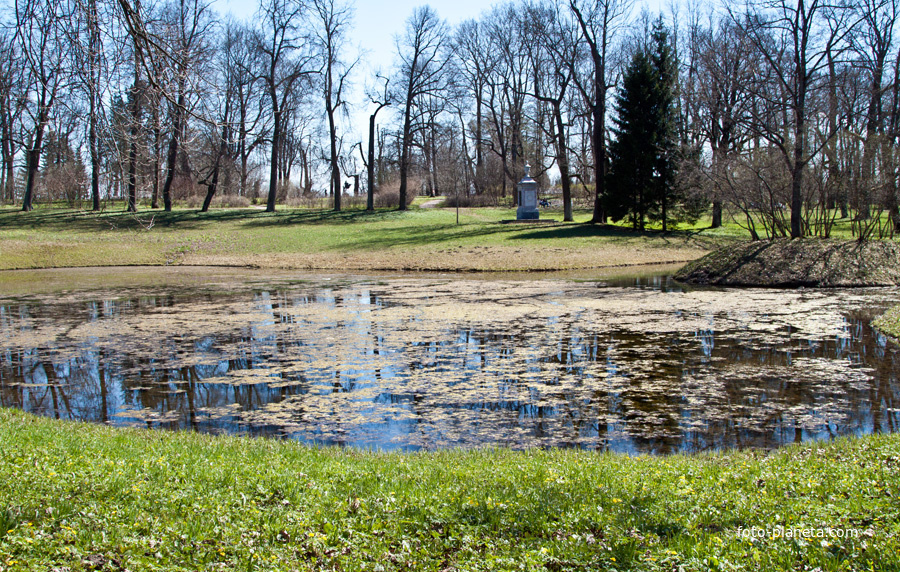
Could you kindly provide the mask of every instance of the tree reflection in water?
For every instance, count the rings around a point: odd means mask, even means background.
[[[616,283],[477,281],[438,279],[401,279],[327,282],[220,293],[188,288],[84,292],[58,299],[39,297],[0,301],[0,404],[59,418],[159,428],[285,436],[307,442],[404,449],[498,445],[516,447],[565,446],[659,453],[738,447],[774,447],[788,442],[895,429],[898,419],[897,349],[869,327],[870,319],[895,299],[888,291],[683,290],[665,277]]]

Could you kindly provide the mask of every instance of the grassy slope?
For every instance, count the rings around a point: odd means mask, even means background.
[[[787,447],[774,453],[740,452],[696,456],[642,457],[563,450],[516,452],[501,450],[436,452],[405,455],[303,447],[292,442],[118,429],[35,418],[19,411],[0,410],[0,570],[124,569],[132,570],[453,570],[547,569],[552,570],[782,570],[900,570],[900,483],[895,476],[900,463],[900,436],[877,436]],[[835,527],[871,530],[855,539],[740,539],[738,527],[777,527]]]
[[[144,211],[135,216],[115,211],[97,215],[81,211],[43,208],[29,213],[0,208],[0,269],[139,264],[204,264],[280,268],[321,269],[526,270],[588,268],[648,263],[681,262],[698,257],[730,236],[707,238],[694,231],[638,234],[618,227],[596,227],[588,224],[502,225],[498,221],[515,217],[514,209],[463,209],[460,226],[456,226],[454,209],[414,209],[405,213],[393,211],[335,213],[331,211],[283,210],[271,215],[256,209],[220,210],[205,214],[179,209],[171,213]]]

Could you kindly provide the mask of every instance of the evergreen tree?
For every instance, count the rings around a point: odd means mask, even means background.
[[[676,200],[677,153],[675,99],[676,66],[667,33],[660,19],[653,26],[650,45],[639,49],[634,55],[624,75],[622,87],[615,100],[616,117],[613,131],[616,138],[610,145],[611,161],[608,184],[609,190],[607,208],[613,221],[630,216],[633,228],[643,230],[646,220],[662,222],[663,230],[667,230]]]
[[[644,230],[645,218],[654,169],[654,154],[651,141],[653,126],[650,110],[653,103],[654,74],[646,51],[642,48],[634,54],[624,74],[622,86],[615,100],[616,117],[613,132],[615,136],[609,147],[610,165],[608,176],[606,212],[614,222],[630,216],[634,229]]]
[[[652,192],[654,199],[652,208],[647,212],[652,222],[661,222],[663,231],[668,230],[668,224],[673,218],[674,207],[678,207],[681,197],[676,185],[678,157],[676,98],[677,76],[677,65],[667,31],[660,18],[654,24],[652,34],[652,45],[654,50],[650,58],[656,81],[654,86],[655,102],[653,117],[655,121],[655,136],[653,140],[655,147],[655,174]]]

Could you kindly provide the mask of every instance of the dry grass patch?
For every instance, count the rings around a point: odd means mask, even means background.
[[[464,272],[495,271],[548,271],[615,267],[633,265],[667,264],[687,262],[703,255],[707,251],[694,247],[637,247],[630,245],[608,244],[593,248],[546,247],[542,248],[491,246],[457,246],[446,248],[419,248],[350,252],[333,251],[313,253],[296,252],[288,253],[266,253],[250,257],[245,255],[192,253],[186,255],[180,263],[193,265],[248,266],[272,269],[337,270],[381,271],[394,270],[417,271],[455,271]]]

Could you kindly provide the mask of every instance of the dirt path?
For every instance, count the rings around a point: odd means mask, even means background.
[[[436,208],[443,203],[445,199],[442,197],[434,199],[425,202],[420,205],[420,208]]]

